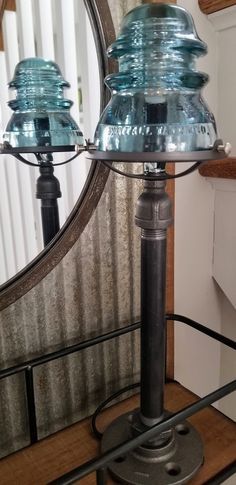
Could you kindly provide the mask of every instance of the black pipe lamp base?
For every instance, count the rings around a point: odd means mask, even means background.
[[[108,468],[113,477],[120,483],[132,485],[179,485],[188,483],[197,472],[203,463],[203,444],[200,436],[193,426],[189,422],[185,421],[169,431],[158,436],[155,441],[142,446],[110,463]],[[137,433],[137,411],[123,415],[114,420],[104,433],[102,441],[102,452],[105,452],[128,440]]]

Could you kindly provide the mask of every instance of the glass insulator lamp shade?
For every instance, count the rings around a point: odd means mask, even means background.
[[[212,149],[217,137],[216,126],[213,114],[209,110],[201,95],[201,91],[208,80],[207,74],[197,71],[195,67],[196,58],[207,53],[207,45],[198,37],[191,15],[184,9],[175,5],[159,4],[147,4],[136,8],[129,12],[124,19],[120,33],[117,39],[108,50],[108,55],[119,60],[119,72],[106,77],[105,82],[112,92],[112,97],[101,117],[95,133],[95,144],[98,150],[103,151],[132,152],[188,152]]]
[[[3,141],[8,143],[14,148],[21,147],[68,146],[83,143],[83,136],[78,126],[71,116],[69,111],[73,102],[64,98],[63,93],[64,88],[70,87],[69,83],[64,80],[57,64],[51,61],[36,57],[22,60],[16,66],[13,80],[9,84],[9,89],[16,89],[16,98],[8,103],[10,107],[14,112],[9,122],[3,135]]]

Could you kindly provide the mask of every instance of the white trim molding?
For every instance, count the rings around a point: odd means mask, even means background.
[[[236,26],[236,6],[232,6],[224,9],[220,11],[208,15],[208,18],[213,25],[217,32],[218,31],[222,31]]]

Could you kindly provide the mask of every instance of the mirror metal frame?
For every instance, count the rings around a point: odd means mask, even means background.
[[[43,251],[23,269],[5,283],[0,286],[0,310],[4,309],[24,295],[41,281],[62,259],[72,247],[83,231],[90,219],[97,205],[102,194],[110,171],[99,162],[93,162],[90,169],[85,185],[76,204],[67,220],[53,240],[49,243]],[[109,94],[103,82],[104,77],[109,73],[116,70],[114,62],[109,60],[106,55],[106,48],[114,41],[115,35],[114,28],[107,0],[83,0],[88,13],[93,31],[100,65],[101,99],[101,110],[105,107],[109,98]],[[2,0],[0,7],[0,13],[3,13],[7,0]]]

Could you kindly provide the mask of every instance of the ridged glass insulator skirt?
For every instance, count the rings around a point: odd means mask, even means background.
[[[9,84],[9,88],[16,90],[16,97],[8,103],[10,107],[14,112],[6,128],[3,138],[4,142],[8,143],[13,147],[62,146],[83,143],[83,136],[79,127],[70,114],[70,109],[73,103],[69,100],[64,98],[64,89],[70,87],[69,83],[64,80],[57,64],[51,61],[40,58],[28,58],[18,63],[15,69],[14,78]]]
[[[195,65],[198,57],[206,54],[208,46],[198,37],[191,15],[184,9],[175,5],[157,4],[150,5],[146,4],[134,9],[126,15],[118,39],[108,48],[108,55],[118,60],[119,66],[119,72],[106,77],[105,81],[112,93],[111,99],[103,113],[98,124],[95,135],[95,145],[99,151],[142,152],[186,152],[212,149],[217,137],[216,126],[214,117],[203,98],[201,92],[208,80],[208,75],[197,70]]]

